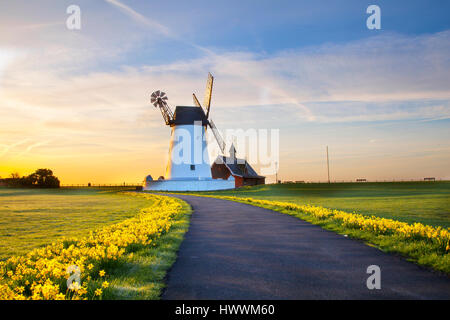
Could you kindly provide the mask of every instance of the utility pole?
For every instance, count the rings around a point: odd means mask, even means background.
[[[328,179],[328,183],[330,183],[330,179],[329,166],[329,157],[328,150],[328,146],[326,146],[327,163],[327,165]]]
[[[277,179],[278,175],[278,162],[275,162],[275,165],[276,169],[275,167],[276,171],[276,184],[278,184],[278,177]]]

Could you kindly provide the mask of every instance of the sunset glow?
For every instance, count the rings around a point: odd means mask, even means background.
[[[280,129],[280,151],[279,176],[284,180],[325,181],[327,176],[325,147],[329,145],[331,180],[353,180],[361,177],[373,180],[394,179],[422,179],[427,176],[450,180],[450,63],[450,24],[443,8],[430,9],[427,18],[419,19],[422,13],[420,4],[409,4],[411,19],[419,22],[417,27],[409,29],[397,21],[389,3],[385,3],[383,28],[379,31],[367,30],[365,23],[365,4],[354,5],[355,9],[322,6],[314,17],[304,13],[318,11],[314,4],[293,2],[269,11],[245,5],[236,13],[232,4],[205,4],[203,13],[191,9],[187,3],[170,7],[171,16],[166,19],[154,14],[151,3],[132,1],[80,1],[82,30],[68,30],[66,26],[68,0],[46,5],[15,1],[0,4],[0,176],[5,177],[16,171],[25,176],[38,168],[51,168],[64,184],[141,182],[148,173],[156,176],[164,174],[171,130],[164,125],[159,112],[149,102],[149,93],[162,88],[168,95],[170,105],[192,105],[191,92],[204,93],[204,78],[209,70],[214,74],[216,83],[211,114],[220,130],[231,128],[255,128]],[[346,20],[348,30],[334,28]],[[284,19],[271,19],[289,13]],[[274,181],[275,176],[269,176],[267,182]]]

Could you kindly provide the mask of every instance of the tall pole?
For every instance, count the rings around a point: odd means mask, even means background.
[[[277,179],[278,173],[278,162],[275,162],[276,170],[276,184],[278,184],[278,177]]]
[[[328,183],[330,183],[330,179],[329,166],[329,157],[328,150],[328,146],[326,146],[327,161],[327,165],[328,179]]]

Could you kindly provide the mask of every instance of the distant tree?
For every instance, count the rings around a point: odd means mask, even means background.
[[[49,176],[52,176],[53,174],[52,170],[48,169],[37,169],[34,173],[33,175],[36,177],[37,183],[39,185],[44,185],[46,180]]]
[[[52,170],[48,169],[38,169],[31,175],[29,177],[32,181],[36,181],[36,185],[39,187],[48,188],[59,188],[60,184],[60,182],[58,178],[54,176]]]
[[[60,188],[60,182],[58,178],[54,176],[52,170],[48,169],[38,169],[33,173],[27,176],[20,177],[19,173],[12,173],[11,178],[3,179],[3,182],[12,187],[28,187],[51,188]]]
[[[10,177],[13,179],[19,179],[20,177],[19,173],[17,172],[13,172],[15,173],[11,173]]]

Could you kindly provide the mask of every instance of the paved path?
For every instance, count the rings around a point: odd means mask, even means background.
[[[168,275],[167,287],[161,298],[166,299],[450,299],[450,277],[436,274],[393,255],[386,254],[361,242],[327,231],[296,218],[269,210],[244,204],[218,199],[190,196],[176,196],[191,204],[194,210],[189,231],[180,247],[179,256]],[[366,272],[368,265],[378,265],[381,269],[381,290],[367,290],[366,281],[369,276]]]

